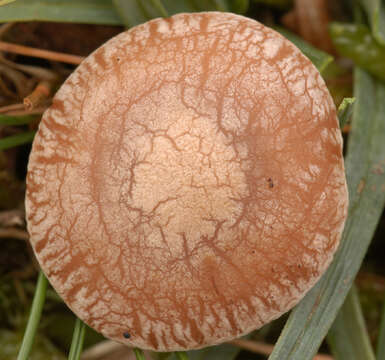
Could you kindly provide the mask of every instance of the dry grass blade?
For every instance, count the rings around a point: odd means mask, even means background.
[[[126,346],[122,344],[114,342],[110,340],[107,340],[100,342],[93,346],[83,352],[81,359],[84,360],[90,360],[99,359],[108,355],[109,354],[121,349],[126,348]]]
[[[128,360],[135,360],[135,356],[131,348],[130,348],[125,345],[110,340],[106,340],[96,344],[84,351],[81,357],[81,360],[119,360],[123,359]],[[151,356],[149,351],[144,351],[145,359],[152,359],[155,358]]]
[[[16,23],[10,22],[5,24],[4,24],[0,26],[0,38],[2,38],[4,34],[10,30],[13,26]]]
[[[24,226],[25,224],[25,212],[17,209],[12,209],[14,210],[1,211],[0,214],[0,226],[3,227]]]
[[[298,30],[300,34],[304,39],[318,48],[329,53],[333,53],[335,51],[328,32],[328,26],[330,22],[330,17],[328,11],[327,0],[295,0],[295,7]]]
[[[8,113],[12,111],[23,111],[24,109],[24,104],[20,103],[16,103],[18,104],[5,105],[7,106],[0,107],[0,114],[3,114]]]
[[[40,115],[44,113],[48,106],[48,104],[45,104],[42,106],[37,107],[31,110],[27,110],[24,108],[24,104],[14,104],[19,106],[18,107],[17,109],[9,110],[5,112],[2,113],[0,107],[0,114],[5,114],[11,116],[21,116],[36,115]]]
[[[229,342],[231,344],[239,347],[243,349],[248,350],[252,352],[260,354],[269,355],[272,353],[274,346],[269,344],[242,339],[236,339]],[[315,360],[333,360],[333,357],[332,357],[328,355],[318,354],[312,359]]]
[[[27,95],[29,91],[31,86],[31,82],[23,73],[18,70],[13,69],[7,66],[0,63],[0,74],[5,78],[9,80],[12,84],[16,90],[17,95],[20,99]]]
[[[0,228],[0,238],[10,238],[26,241],[30,240],[29,239],[29,234],[25,231],[20,229],[14,228]]]
[[[19,54],[26,56],[41,58],[49,60],[61,62],[78,65],[82,62],[84,58],[80,56],[68,54],[46,50],[29,47],[21,45],[8,43],[6,42],[0,41],[0,51],[4,51]]]
[[[59,76],[54,72],[46,68],[44,68],[36,66],[20,64],[11,61],[5,58],[0,54],[0,63],[6,65],[10,68],[18,70],[24,73],[42,80],[56,80]]]

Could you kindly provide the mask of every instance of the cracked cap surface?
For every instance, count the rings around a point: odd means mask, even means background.
[[[88,57],[66,81],[45,113],[34,141],[28,168],[26,204],[28,227],[33,247],[42,268],[52,284],[68,305],[82,320],[111,339],[142,348],[166,351],[197,348],[222,342],[242,335],[281,315],[295,305],[326,269],[338,244],[347,212],[347,194],[342,155],[342,142],[334,104],[318,71],[298,49],[277,33],[253,20],[233,14],[213,13],[178,14],[168,19],[157,19],[136,27],[113,38]]]

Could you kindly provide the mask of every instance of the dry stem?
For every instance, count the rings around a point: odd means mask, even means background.
[[[254,341],[242,339],[235,339],[229,342],[229,343],[236,346],[249,351],[260,354],[267,355],[267,356],[271,354],[275,345],[273,345],[268,344]],[[312,359],[315,360],[333,360],[333,358],[328,355],[318,354]]]
[[[12,238],[20,240],[28,241],[29,239],[29,235],[26,231],[15,228],[0,228],[0,238]]]
[[[87,360],[98,359],[109,354],[116,351],[126,346],[119,343],[110,340],[106,340],[95,345],[83,353],[82,360]],[[274,346],[269,344],[242,339],[234,339],[228,343],[254,353],[262,354],[267,356],[271,354],[273,350]],[[334,360],[330,355],[317,354],[312,360]]]
[[[26,110],[28,111],[32,110],[41,105],[47,100],[50,95],[52,88],[52,83],[48,81],[44,80],[43,79],[36,87],[31,94],[24,98],[23,103]]]
[[[29,47],[21,45],[8,43],[6,42],[0,41],[0,51],[4,51],[23,55],[32,57],[43,58],[49,60],[63,62],[78,65],[83,61],[84,57],[79,56],[75,55],[67,54],[46,50]]]

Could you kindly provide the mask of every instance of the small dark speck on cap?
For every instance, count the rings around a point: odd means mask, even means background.
[[[123,334],[124,338],[129,339],[131,336],[129,332],[124,332]]]

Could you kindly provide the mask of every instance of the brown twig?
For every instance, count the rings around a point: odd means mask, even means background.
[[[5,112],[6,115],[13,116],[35,115],[39,115],[44,113],[44,111],[48,108],[49,104],[48,103],[44,105],[33,109],[31,110],[25,110],[24,105],[25,104],[21,104],[22,106],[22,108],[18,110],[14,110]],[[1,114],[1,109],[0,112]]]
[[[0,41],[0,51],[4,51],[12,53],[33,57],[41,58],[49,60],[56,61],[78,65],[83,61],[84,57],[68,54],[62,53],[46,50],[15,44]]]
[[[105,340],[94,345],[84,351],[81,357],[82,360],[115,360],[120,359],[133,360],[136,358],[131,348],[130,348],[125,345],[109,340]],[[144,353],[145,359],[152,359],[150,352],[145,350]]]
[[[25,231],[20,229],[14,228],[0,228],[0,238],[12,238],[20,240],[27,241],[29,240],[29,234]]]
[[[48,99],[51,93],[52,87],[52,82],[51,82],[44,80],[37,85],[31,94],[24,98],[23,103],[26,110],[28,111],[32,110],[41,105]]]
[[[307,41],[319,48],[329,53],[334,54],[335,50],[328,31],[328,27],[330,23],[330,15],[327,0],[294,0],[295,8],[295,12],[299,34]]]
[[[102,357],[107,355],[120,349],[126,347],[125,345],[109,340],[105,340],[96,344],[85,351],[83,352],[81,360],[89,360]]]
[[[0,54],[0,64],[2,64],[6,65],[11,68],[18,70],[31,76],[33,76],[39,79],[44,80],[54,80],[58,79],[58,75],[53,71],[52,71],[47,68],[40,67],[36,66],[20,64],[13,62],[1,55],[1,52]]]
[[[1,211],[0,214],[0,226],[3,227],[25,226],[25,215],[24,211],[17,209],[13,209],[15,210],[9,210]]]
[[[0,89],[3,93],[5,95],[10,98],[17,99],[18,97],[16,93],[15,93],[7,87],[5,83],[1,77],[0,75]]]
[[[17,103],[15,104],[8,105],[1,107],[0,108],[0,114],[9,113],[7,112],[13,111],[24,110],[24,104],[22,103]]]
[[[0,74],[1,74],[3,78],[7,78],[12,84],[13,86],[16,90],[19,97],[23,97],[27,95],[31,90],[32,81],[35,82],[35,81],[27,78],[21,71],[11,68],[10,67],[0,63]]]
[[[0,26],[0,38],[4,36],[4,34],[10,30],[15,24],[14,22],[8,22],[10,23],[6,23]]]
[[[269,344],[257,342],[249,340],[241,339],[235,339],[229,342],[231,344],[239,347],[246,350],[260,354],[266,355],[270,355],[272,353],[274,346]],[[319,354],[312,359],[315,360],[333,360],[332,356],[327,355]]]

